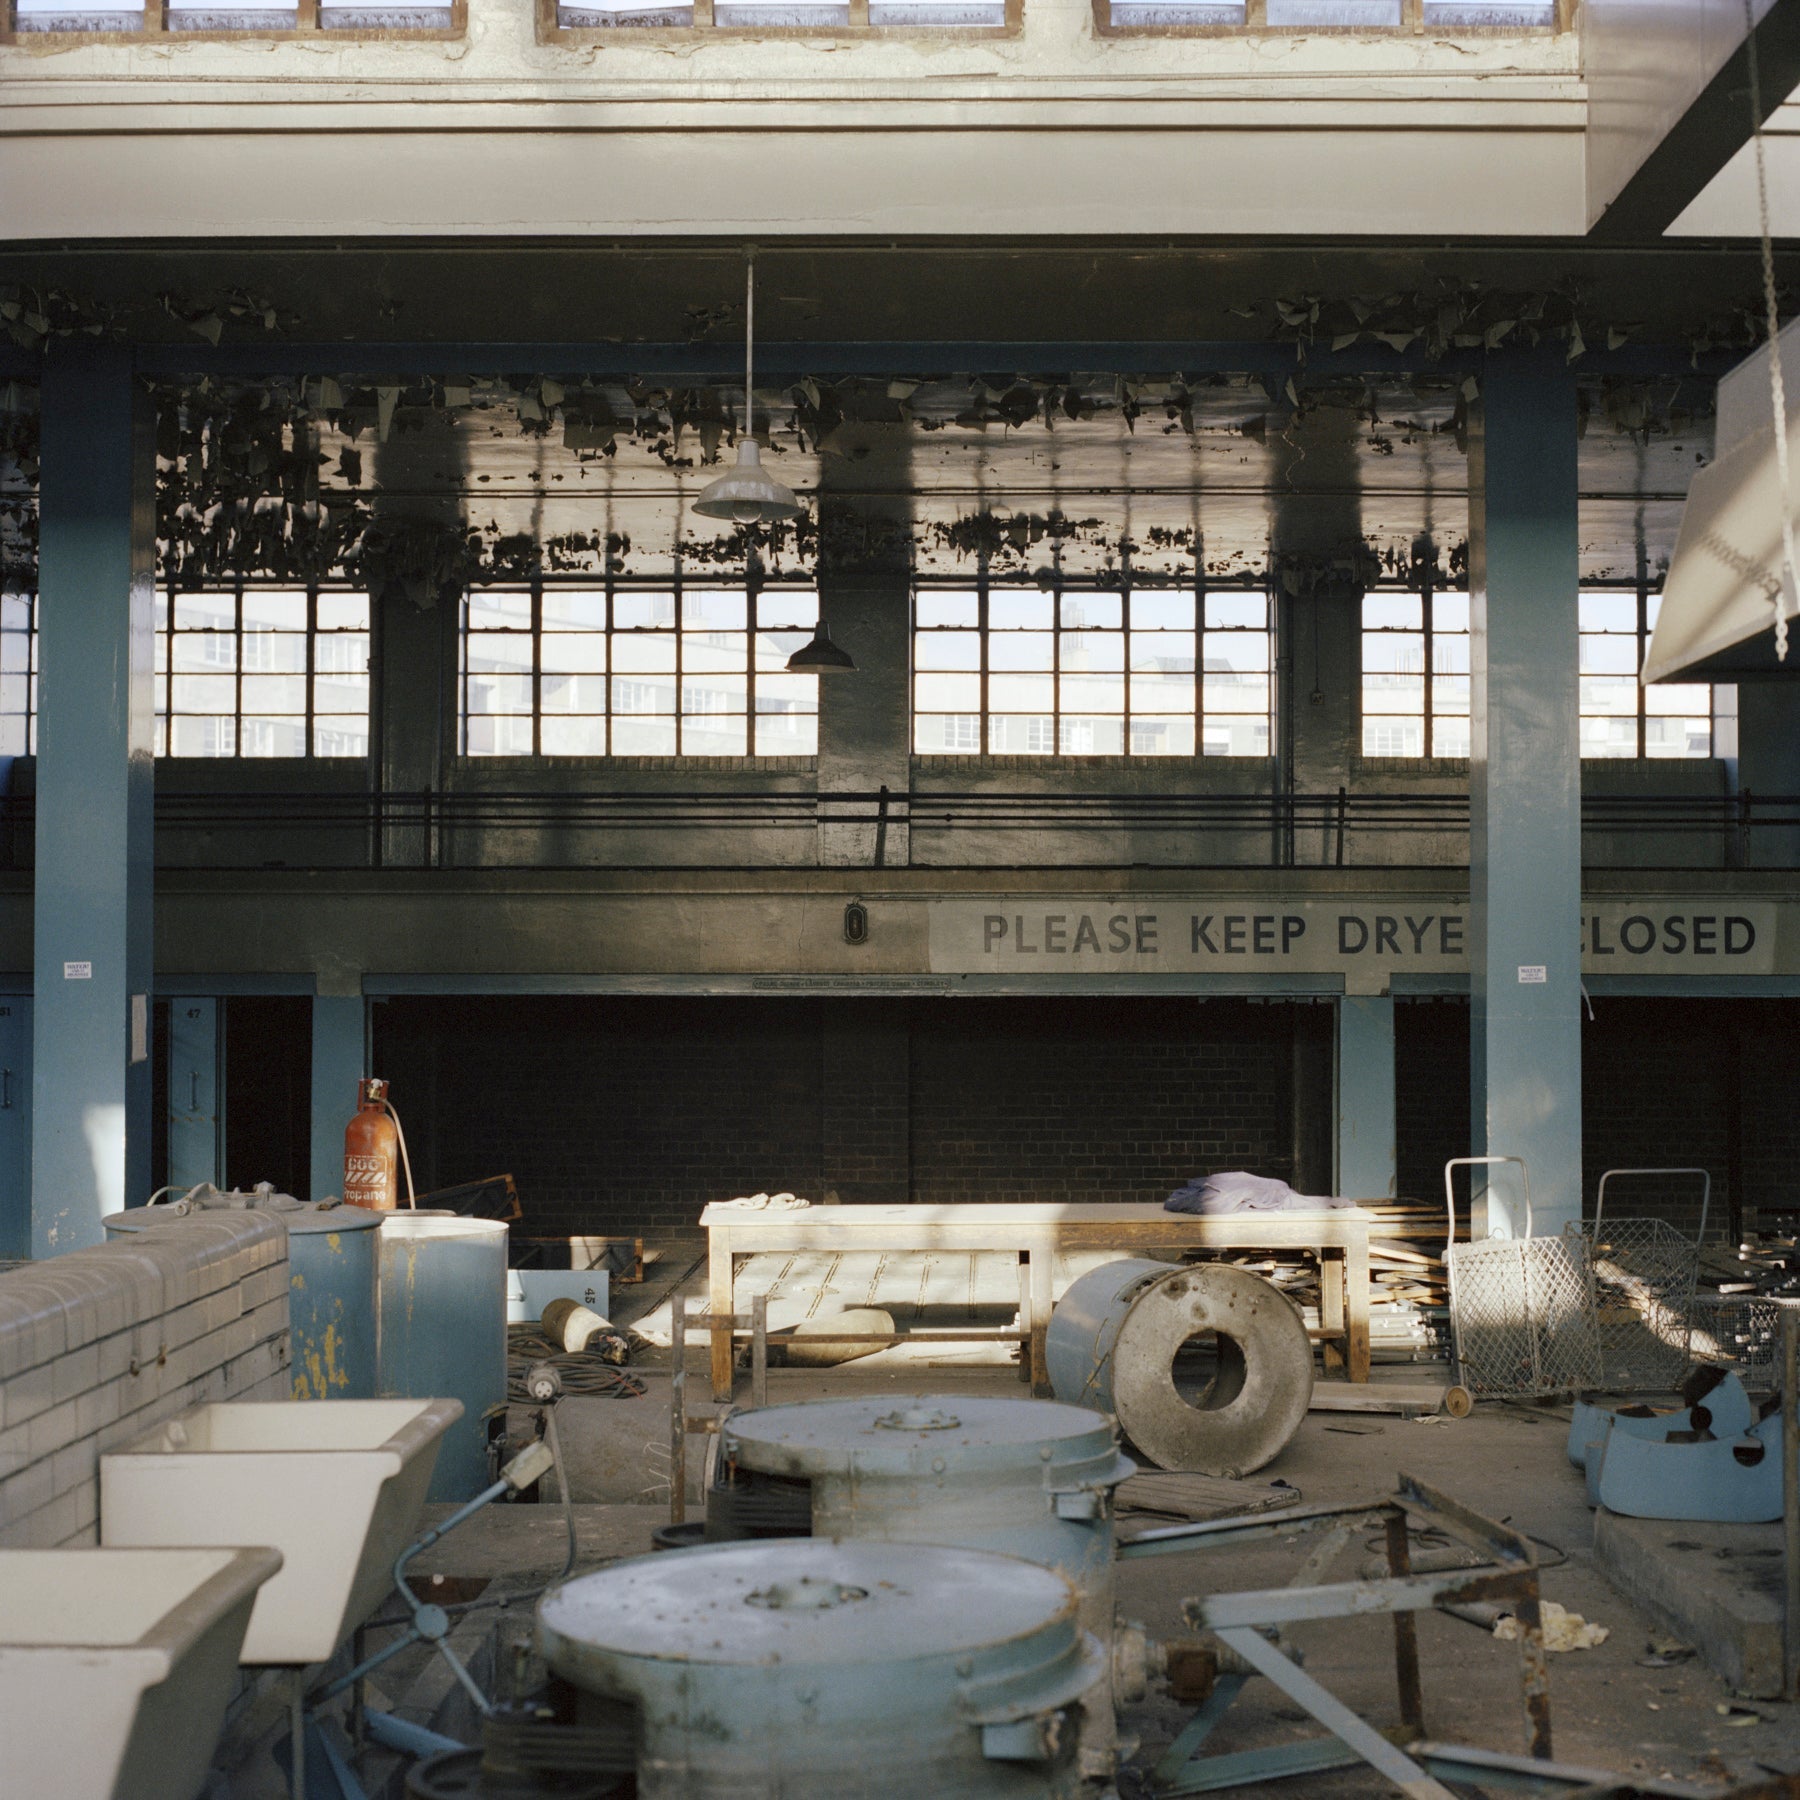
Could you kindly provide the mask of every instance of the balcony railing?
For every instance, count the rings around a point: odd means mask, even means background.
[[[861,826],[870,865],[1009,867],[1134,864],[1161,867],[1462,867],[1470,810],[1464,795],[1130,793],[1054,794],[990,790],[819,792],[769,789],[307,792],[158,792],[155,804],[158,867],[202,869],[543,869],[795,865],[816,860],[804,834]],[[1800,867],[1800,797],[1743,794],[1734,797],[1590,796],[1582,802],[1584,860],[1590,865],[1717,869]],[[36,807],[29,793],[0,800],[0,868],[30,868]]]

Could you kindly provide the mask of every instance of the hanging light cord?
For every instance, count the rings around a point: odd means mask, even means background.
[[[1770,384],[1781,515],[1784,582],[1778,583],[1774,600],[1777,661],[1785,662],[1788,644],[1787,595],[1800,596],[1800,558],[1797,554],[1791,495],[1786,399],[1779,340],[1779,320],[1769,212],[1754,0],[1744,0],[1747,60],[1759,219],[1761,263],[1770,360]]]
[[[745,434],[747,438],[753,437],[753,363],[754,341],[754,281],[755,245],[748,245],[745,252],[746,275],[745,394],[744,398]]]

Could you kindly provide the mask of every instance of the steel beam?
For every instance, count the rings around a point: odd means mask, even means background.
[[[1578,499],[1575,380],[1558,351],[1497,354],[1487,359],[1470,439],[1471,686],[1471,1006],[1472,1154],[1521,1155],[1530,1166],[1539,1234],[1554,1234],[1581,1215],[1580,866],[1580,772],[1577,695]],[[1496,1187],[1486,1229],[1519,1236],[1526,1224],[1513,1189]]]
[[[1337,1120],[1335,1193],[1360,1199],[1391,1199],[1396,1193],[1396,1103],[1394,1029],[1394,1002],[1391,996],[1345,995],[1336,1007],[1336,1076]]]
[[[42,372],[38,746],[34,892],[34,1069],[32,1167],[33,1254],[41,1257],[98,1243],[103,1215],[149,1197],[151,1098],[148,1007],[153,962],[153,458],[148,407],[125,348],[83,340],[57,340],[50,345]]]

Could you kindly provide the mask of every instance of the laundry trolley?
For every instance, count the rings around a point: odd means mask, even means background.
[[[1448,1222],[1445,1253],[1453,1343],[1458,1381],[1447,1396],[1446,1407],[1455,1416],[1465,1416],[1475,1398],[1532,1397],[1596,1387],[1603,1381],[1588,1244],[1579,1231],[1543,1237],[1534,1234],[1529,1171],[1524,1159],[1514,1156],[1452,1158],[1444,1167]],[[1456,1241],[1453,1172],[1458,1166],[1491,1167],[1509,1164],[1518,1169],[1525,1209],[1525,1235]]]

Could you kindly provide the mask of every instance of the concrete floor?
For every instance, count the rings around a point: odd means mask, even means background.
[[[1402,1470],[1543,1541],[1544,1596],[1610,1629],[1603,1646],[1551,1657],[1551,1706],[1557,1759],[1630,1773],[1718,1784],[1800,1765],[1800,1707],[1739,1700],[1697,1660],[1647,1667],[1652,1642],[1665,1649],[1670,1633],[1607,1580],[1593,1557],[1594,1523],[1579,1474],[1565,1460],[1566,1411],[1488,1402],[1465,1421],[1312,1413],[1281,1457],[1255,1479],[1285,1479],[1309,1502],[1370,1500],[1391,1491]],[[1419,1617],[1428,1731],[1436,1738],[1507,1752],[1525,1747],[1517,1651],[1469,1623],[1429,1612]],[[1185,1638],[1180,1603],[1188,1594],[1284,1584],[1311,1545],[1279,1546],[1122,1564],[1120,1610],[1167,1639]],[[520,1588],[556,1575],[566,1544],[560,1509],[539,1505],[492,1509],[423,1559],[421,1569],[462,1576],[494,1576]],[[1380,1729],[1397,1724],[1389,1623],[1383,1618],[1298,1627],[1309,1672]],[[1009,1370],[897,1367],[870,1359],[830,1371],[772,1370],[771,1402],[868,1392],[978,1394],[1018,1399],[1023,1391]],[[1266,1682],[1253,1681],[1210,1741],[1212,1751],[1241,1750],[1313,1735],[1311,1721]],[[645,1550],[666,1506],[640,1503],[580,1505],[580,1569]],[[1143,1742],[1137,1761],[1147,1765],[1182,1725],[1185,1710],[1154,1697],[1123,1721]],[[1276,1790],[1319,1800],[1392,1791],[1372,1771],[1297,1777]],[[563,1430],[572,1461],[592,1452],[589,1434],[608,1434],[608,1401],[565,1404]],[[1369,1551],[1357,1540],[1326,1579],[1348,1579]],[[666,1374],[651,1371],[646,1404],[666,1403]]]

